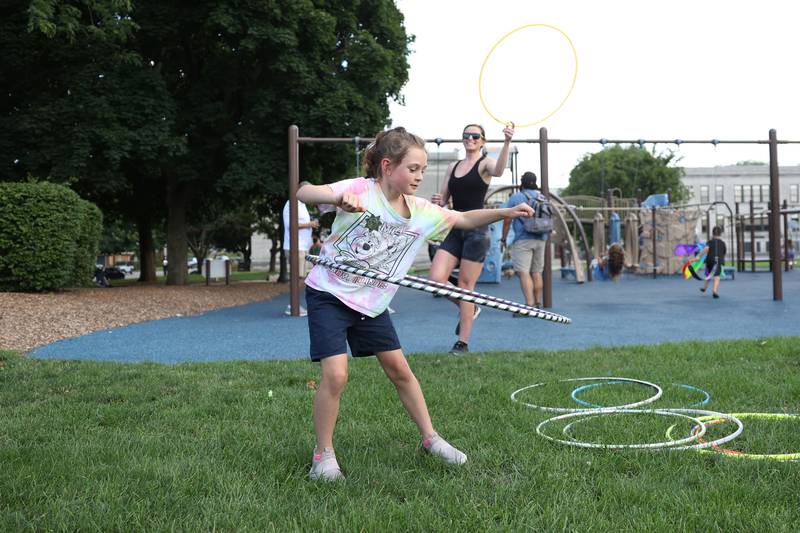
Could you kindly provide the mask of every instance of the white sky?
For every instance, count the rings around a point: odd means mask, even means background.
[[[426,138],[458,138],[465,123],[483,123],[490,138],[500,138],[502,127],[487,114],[479,100],[478,77],[487,53],[502,36],[524,24],[548,24],[560,28],[570,37],[578,53],[578,73],[574,90],[561,109],[541,125],[518,129],[514,138],[538,138],[539,127],[547,126],[550,138],[615,139],[767,139],[769,128],[776,128],[779,139],[800,140],[800,34],[798,27],[800,5],[790,1],[694,0],[651,1],[641,0],[548,0],[397,0],[408,32],[416,36],[410,59],[410,80],[403,90],[406,106],[391,103],[392,122]],[[539,119],[554,108],[571,80],[574,62],[566,40],[553,30],[538,28],[519,31],[499,45],[488,61],[482,87],[487,105],[494,114],[510,103],[517,123]],[[764,145],[720,145],[716,150],[710,145],[682,145],[680,166],[709,166],[730,164],[747,159],[768,161],[768,148]],[[599,144],[573,145],[550,145],[550,186],[566,187],[570,170],[582,154],[600,149]],[[539,171],[538,145],[518,145],[520,169]],[[780,166],[800,164],[800,145],[779,146]],[[525,89],[535,96],[525,98]],[[445,151],[456,145],[443,145]]]

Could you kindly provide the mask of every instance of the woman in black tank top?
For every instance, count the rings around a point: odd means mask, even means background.
[[[460,212],[483,208],[486,194],[492,177],[501,176],[507,166],[510,144],[514,131],[513,126],[504,128],[505,141],[497,160],[482,155],[482,149],[485,144],[485,131],[481,125],[471,124],[464,128],[462,135],[466,155],[465,159],[451,164],[446,171],[447,178],[440,193],[432,195],[432,202],[444,206],[452,199],[452,208]],[[482,269],[489,243],[488,226],[473,230],[452,230],[436,252],[433,258],[429,279],[445,284],[454,269],[459,267],[458,286],[473,291]],[[453,354],[466,353],[474,319],[480,311],[479,307],[466,302],[452,301],[460,307],[459,323],[456,329],[457,340],[451,350]]]

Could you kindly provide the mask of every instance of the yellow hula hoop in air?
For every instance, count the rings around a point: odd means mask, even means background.
[[[555,109],[543,117],[530,123],[515,125],[519,128],[530,127],[545,121],[559,111],[571,94],[574,88],[576,82],[578,71],[578,58],[576,49],[573,43],[567,34],[559,28],[552,25],[541,23],[535,24],[527,24],[517,28],[509,32],[499,39],[492,47],[483,62],[479,75],[478,86],[480,101],[485,111],[497,122],[504,125],[512,124],[511,120],[504,120],[499,118],[491,112],[486,103],[483,96],[482,85],[482,79],[486,65],[495,49],[506,39],[513,34],[524,29],[532,27],[542,27],[551,29],[559,33],[566,39],[570,46],[574,57],[575,65],[571,84],[567,93]]]

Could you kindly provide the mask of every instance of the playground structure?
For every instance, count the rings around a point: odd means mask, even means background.
[[[641,148],[646,144],[713,144],[765,144],[769,147],[770,206],[780,206],[780,183],[777,157],[779,144],[800,144],[800,141],[778,140],[776,130],[770,129],[767,140],[692,140],[598,139],[549,139],[547,128],[541,127],[538,138],[515,139],[514,143],[538,144],[540,155],[540,187],[542,192],[550,197],[559,208],[558,226],[568,235],[567,218],[563,215],[562,209],[574,220],[578,219],[577,214],[567,202],[560,201],[549,191],[549,174],[548,151],[550,144],[570,143],[593,144],[638,144]],[[299,182],[299,148],[301,144],[353,144],[357,147],[372,142],[372,138],[354,137],[350,138],[301,137],[297,126],[292,124],[288,129],[288,178],[290,202],[290,304],[291,316],[300,316],[300,280],[297,274],[299,262],[296,194]],[[664,232],[659,232],[659,212],[670,208],[654,206],[649,209],[651,215],[650,246],[653,255],[649,265],[654,277],[661,271],[668,272],[672,266],[670,257],[659,268],[659,257],[665,257],[664,250],[659,248],[659,242],[664,242]],[[770,260],[773,283],[773,300],[783,300],[781,269],[777,267],[781,260],[781,246],[770,246]],[[767,217],[769,229],[769,242],[774,243],[781,241],[781,215],[786,215],[799,211],[783,209],[768,209],[761,215]],[[543,307],[552,307],[551,238],[546,245],[545,257]],[[574,237],[563,236],[575,263],[576,280],[581,267]],[[436,138],[425,141],[439,146],[446,143],[461,143],[462,139],[450,139]],[[589,241],[582,234],[587,266],[593,255],[587,248]],[[634,217],[627,217],[626,232],[633,243],[633,231],[627,228],[634,225]],[[641,222],[641,208],[620,207],[616,210],[633,209],[640,212],[637,216],[642,234],[646,225]],[[668,218],[660,223],[667,224],[667,231],[676,223]],[[737,230],[737,245],[743,232]],[[504,142],[494,138],[486,143]],[[576,229],[579,225],[583,234],[582,224],[576,221]],[[635,258],[630,256],[631,265],[635,264]],[[737,253],[744,247],[736,247]],[[755,258],[751,262],[755,270]],[[756,216],[751,209],[750,217]],[[710,233],[710,222],[706,228]],[[675,258],[676,265],[680,259]]]

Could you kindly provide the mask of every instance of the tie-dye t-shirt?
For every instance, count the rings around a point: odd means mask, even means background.
[[[356,178],[329,184],[336,195],[346,192],[357,195],[367,211],[351,213],[338,209],[330,235],[323,244],[320,255],[341,263],[391,276],[404,277],[410,268],[419,249],[428,240],[442,240],[450,230],[460,214],[443,208],[424,199],[410,195],[404,196],[411,214],[410,218],[403,217],[390,206],[379,185],[374,179]],[[316,265],[306,278],[306,284],[315,289],[333,294],[349,307],[367,316],[376,317],[386,309],[397,290],[397,285]]]

